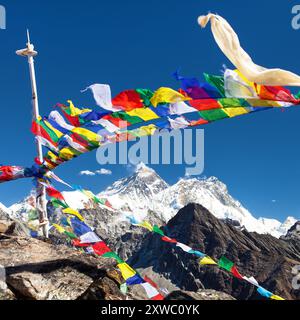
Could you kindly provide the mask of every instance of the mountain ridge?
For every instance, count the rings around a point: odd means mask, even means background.
[[[202,205],[218,218],[224,220],[229,219],[233,221],[237,221],[241,227],[245,227],[249,231],[255,231],[262,234],[269,233],[278,238],[286,233],[297,221],[294,217],[287,217],[283,223],[275,219],[262,218],[256,218],[238,201],[231,196],[226,185],[216,177],[202,178],[181,178],[174,185],[169,185],[152,169],[142,163],[131,177],[118,180],[110,187],[98,194],[102,197],[108,197],[114,208],[132,215],[138,219],[143,219],[149,217],[148,212],[154,213],[158,218],[166,223],[175,216],[178,211],[189,203],[198,203]],[[127,186],[128,181],[140,181],[145,175],[151,182],[147,187],[150,197],[144,193],[140,196],[141,193],[139,183],[133,188],[131,184],[129,188]],[[161,187],[155,189],[151,189],[152,185]]]
[[[135,173],[131,175],[118,180],[105,190],[99,193],[99,197],[107,198],[112,205],[118,212],[113,217],[113,221],[107,221],[107,229],[113,229],[115,224],[127,221],[127,216],[133,216],[138,220],[149,219],[156,223],[166,223],[175,216],[178,211],[190,203],[198,203],[202,205],[218,218],[225,221],[230,222],[237,227],[242,228],[262,234],[270,234],[277,238],[286,235],[287,231],[298,221],[293,217],[287,217],[285,221],[281,222],[275,219],[263,218],[264,217],[256,218],[237,200],[231,196],[226,185],[216,177],[202,178],[181,178],[175,184],[170,185],[166,182],[151,168],[142,163],[137,166]],[[85,204],[89,202],[89,198],[79,191],[67,191],[62,193],[70,207],[80,210],[85,209]],[[13,218],[19,218],[23,220],[24,216],[32,207],[27,203],[30,196],[22,201],[13,205],[7,209]]]
[[[179,211],[162,229],[167,236],[172,238],[206,254],[216,261],[223,256],[234,262],[241,274],[249,277],[253,275],[262,286],[286,299],[300,299],[299,291],[292,287],[293,275],[291,271],[293,267],[299,265],[300,259],[300,240],[294,241],[287,238],[277,239],[271,236],[237,229],[231,225],[225,223],[211,214],[207,209],[198,204],[191,203]],[[157,284],[173,291],[177,288],[181,290],[194,291],[208,288],[224,292],[240,300],[252,300],[261,299],[254,286],[235,278],[229,273],[215,266],[200,266],[197,258],[169,243],[162,241],[159,234],[148,234],[139,248],[132,256],[128,262],[142,273],[148,273]]]

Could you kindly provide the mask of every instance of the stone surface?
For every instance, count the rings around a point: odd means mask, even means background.
[[[82,297],[90,288],[95,281],[100,281],[97,286],[102,288],[102,299],[112,299],[115,295],[116,299],[122,297],[120,292],[118,292],[117,282],[113,279],[108,279],[108,270],[113,269],[114,265],[114,261],[110,259],[103,259],[90,256],[68,247],[64,245],[53,245],[36,239],[15,238],[0,240],[0,260],[6,271],[6,282],[9,287],[19,299],[50,300],[58,299],[67,300],[73,300]],[[108,281],[112,288],[109,288]]]
[[[167,297],[166,295],[166,300],[236,300],[236,299],[229,295],[225,293],[214,290],[210,290],[208,289],[206,290],[200,290],[196,292],[184,291],[175,291],[171,292]]]

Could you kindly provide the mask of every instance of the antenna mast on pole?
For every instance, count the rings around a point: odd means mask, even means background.
[[[28,58],[29,67],[31,83],[32,93],[33,117],[34,115],[35,120],[39,119],[39,105],[38,100],[36,80],[34,62],[34,57],[37,56],[38,52],[34,50],[34,46],[35,45],[31,44],[29,31],[27,29],[27,48],[16,51],[17,55]],[[43,235],[48,239],[48,226],[49,224],[47,216],[46,195],[46,189],[44,185],[38,183],[37,190],[37,196],[36,200],[37,208],[39,211],[39,216],[40,226],[43,230]],[[40,141],[36,140],[38,158],[41,163],[43,162],[43,156],[42,145]]]

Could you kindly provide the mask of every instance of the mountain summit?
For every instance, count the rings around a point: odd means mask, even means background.
[[[222,220],[231,221],[235,225],[246,229],[251,232],[255,231],[261,234],[268,233],[278,238],[286,233],[297,221],[294,217],[288,217],[284,223],[274,219],[261,218],[257,219],[238,201],[231,196],[226,185],[216,177],[202,178],[183,178],[173,185],[169,186],[155,171],[144,164],[140,164],[133,175],[119,180],[106,190],[100,193],[101,196],[108,197],[114,208],[118,209],[126,214],[137,215],[137,218],[146,218],[150,214],[155,216],[166,223],[175,216],[179,210],[190,203],[196,203],[200,204],[210,211],[214,216]]]
[[[181,179],[173,185],[170,185],[165,181],[151,168],[142,163],[136,167],[135,172],[131,175],[116,181],[108,188],[99,194],[100,197],[107,198],[112,205],[118,212],[115,213],[113,220],[107,221],[106,229],[112,231],[114,225],[126,220],[127,215],[133,216],[138,220],[146,219],[158,224],[165,224],[176,215],[178,211],[190,203],[200,204],[208,210],[217,218],[233,225],[241,229],[245,228],[250,232],[256,232],[260,234],[270,234],[277,238],[286,234],[291,227],[298,221],[294,217],[288,217],[283,223],[275,219],[261,218],[256,218],[237,200],[231,196],[226,185],[216,177],[202,178],[192,178],[186,177]],[[85,195],[78,191],[62,192],[68,204],[75,209],[84,209],[86,204],[89,200]],[[26,213],[32,209],[28,204],[28,197],[22,201],[12,206],[8,209],[3,206],[2,211],[9,213],[11,217],[23,220]]]

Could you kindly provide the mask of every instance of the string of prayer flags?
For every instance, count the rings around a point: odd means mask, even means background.
[[[221,257],[217,262],[207,255],[184,244],[179,242],[175,239],[169,237],[156,225],[152,226],[149,222],[145,221],[140,222],[133,216],[126,216],[126,219],[133,225],[142,227],[150,231],[159,235],[162,241],[172,243],[186,252],[194,255],[198,257],[200,265],[216,265],[223,269],[228,271],[235,277],[241,280],[244,280],[254,285],[258,288],[257,292],[261,294],[261,295],[270,299],[279,300],[284,300],[284,299],[268,291],[259,285],[254,277],[250,277],[242,276],[236,267],[234,263],[224,256]],[[125,280],[128,285],[135,283],[136,284],[147,280],[142,278],[129,266],[120,258],[108,248],[106,244],[97,236],[92,235],[93,232],[89,228],[79,232],[87,235],[83,237],[86,240],[73,241],[74,245],[81,246],[85,246],[89,244],[83,242],[95,242],[92,247],[94,254],[96,251],[98,255],[111,257],[117,260],[120,267],[123,271]],[[68,212],[72,212],[72,209],[66,210]],[[61,180],[60,178],[56,180]],[[80,233],[79,235],[81,240]],[[74,231],[77,235],[76,231]]]
[[[62,213],[67,214],[68,216],[66,224],[71,227],[73,232],[68,231],[63,227],[57,224],[53,224],[53,227],[61,233],[65,235],[72,240],[73,245],[84,250],[88,253],[92,253],[105,258],[111,258],[117,260],[117,267],[120,271],[125,281],[126,285],[141,285],[146,284],[144,287],[149,299],[156,300],[163,300],[164,298],[154,286],[146,282],[148,280],[143,279],[134,269],[125,262],[114,252],[106,244],[83,220],[83,218],[80,213],[73,209],[68,207],[62,206]],[[51,203],[55,202],[58,207],[60,203],[65,204],[67,203],[61,199],[61,193],[52,187],[48,181],[49,184],[46,189],[48,194],[52,196]],[[55,177],[57,181],[63,182],[61,178]],[[90,193],[87,189],[86,192]],[[57,198],[53,197],[54,194]],[[61,222],[63,222],[62,218]]]
[[[204,74],[206,82],[202,83],[195,78],[186,78],[176,73],[176,78],[181,82],[182,86],[178,91],[163,86],[154,92],[148,89],[139,89],[125,90],[112,99],[109,85],[92,85],[96,103],[102,106],[106,111],[101,111],[83,108],[79,109],[69,100],[69,106],[58,104],[59,109],[63,112],[64,117],[60,115],[58,111],[52,111],[48,117],[40,118],[33,125],[33,132],[49,150],[44,157],[44,162],[40,167],[52,170],[63,163],[109,143],[116,143],[133,140],[139,137],[155,135],[165,129],[170,131],[207,124],[211,122],[265,110],[270,110],[276,107],[288,107],[300,105],[300,100],[284,87],[259,85],[248,80],[237,70],[226,69],[223,76],[217,76]],[[94,90],[100,90],[97,94]],[[146,125],[147,122],[154,122]]]
[[[215,265],[223,269],[228,271],[235,277],[241,280],[244,280],[255,286],[259,288],[258,293],[270,299],[279,300],[285,300],[279,296],[273,294],[268,291],[260,286],[257,281],[254,277],[250,277],[242,276],[238,270],[234,263],[224,256],[221,257],[217,262],[207,255],[184,244],[179,242],[175,239],[170,238],[163,233],[161,234],[158,230],[162,230],[156,225],[156,232],[154,231],[154,227],[147,229],[151,232],[156,233],[160,235],[162,241],[174,244],[181,249],[186,252],[194,255],[198,257],[200,265]],[[126,216],[130,223],[136,226],[140,226],[144,223],[139,223],[135,217],[131,216]]]

